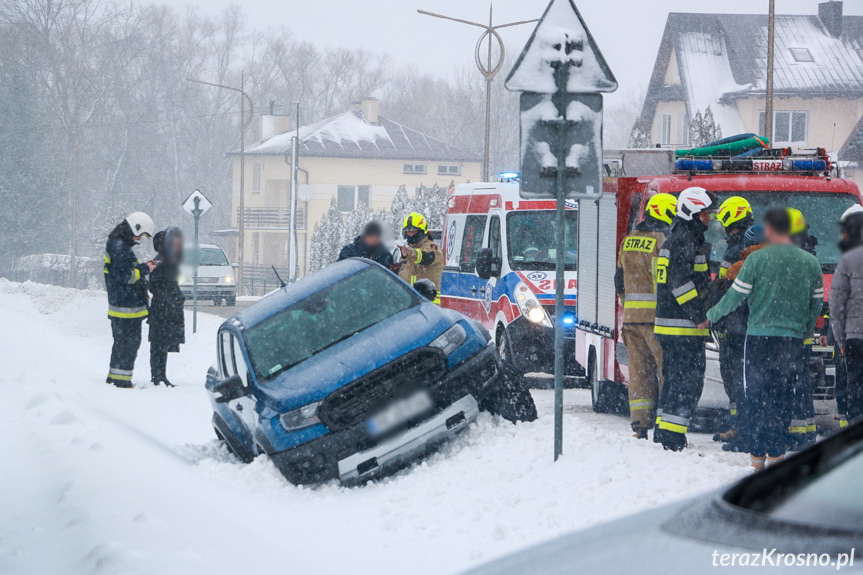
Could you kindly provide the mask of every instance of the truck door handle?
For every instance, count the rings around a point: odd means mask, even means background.
[[[477,287],[475,286],[471,286],[471,293],[475,295],[477,291]]]

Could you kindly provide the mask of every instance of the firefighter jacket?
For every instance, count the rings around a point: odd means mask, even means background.
[[[741,267],[744,254],[744,229],[726,236],[727,246],[719,272],[719,277],[710,286],[711,293],[708,299],[708,307],[715,305],[728,290],[734,278],[729,276],[729,271],[731,267],[740,262]],[[746,334],[748,312],[747,306],[741,304],[739,308],[721,320],[714,328],[728,334],[742,335]]]
[[[671,336],[705,337],[709,335],[709,329],[696,327],[706,320],[706,293],[709,282],[708,257],[710,245],[705,242],[704,233],[706,227],[698,220],[689,221],[678,218],[675,221],[659,254],[656,267],[657,299],[657,307],[654,332],[658,335]]]
[[[411,254],[402,259],[399,276],[412,285],[422,278],[432,280],[439,292],[441,276],[444,264],[444,257],[440,248],[427,236],[419,242],[410,246],[413,250]]]
[[[136,243],[128,224],[125,220],[111,232],[106,243],[104,259],[104,274],[109,305],[108,317],[128,319],[141,318],[148,316],[148,297],[146,276],[148,272],[146,264],[139,263],[132,248]]]
[[[615,278],[616,291],[623,301],[624,311],[623,320],[624,324],[654,324],[656,308],[655,271],[660,249],[665,242],[667,225],[652,218],[647,218],[637,226],[633,232],[625,238],[621,247]]]

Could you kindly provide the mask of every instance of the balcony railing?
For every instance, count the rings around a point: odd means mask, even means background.
[[[253,207],[244,209],[245,214],[244,225],[246,229],[281,229],[288,230],[290,226],[290,208],[257,208]],[[302,207],[297,207],[296,214],[296,230],[306,230],[306,216],[305,211]],[[237,210],[237,217],[239,218],[240,212],[239,207]]]

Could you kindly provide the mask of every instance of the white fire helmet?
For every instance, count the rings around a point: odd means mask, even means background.
[[[150,216],[142,212],[133,212],[126,217],[126,221],[129,225],[132,231],[133,235],[137,237],[144,236],[152,237],[155,232],[155,228],[154,223]]]
[[[694,215],[706,210],[715,210],[716,199],[714,195],[701,187],[694,186],[685,189],[679,194],[677,204],[677,216],[684,220],[691,221]]]
[[[855,214],[863,212],[863,206],[859,205],[860,204],[855,204],[850,207],[844,212],[840,218],[840,224],[845,224],[849,217]]]

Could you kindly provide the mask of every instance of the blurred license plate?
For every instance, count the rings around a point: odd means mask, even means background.
[[[433,408],[433,402],[428,392],[423,390],[405,398],[397,399],[366,422],[367,431],[373,436],[378,436],[392,430],[402,424],[429,411]]]

